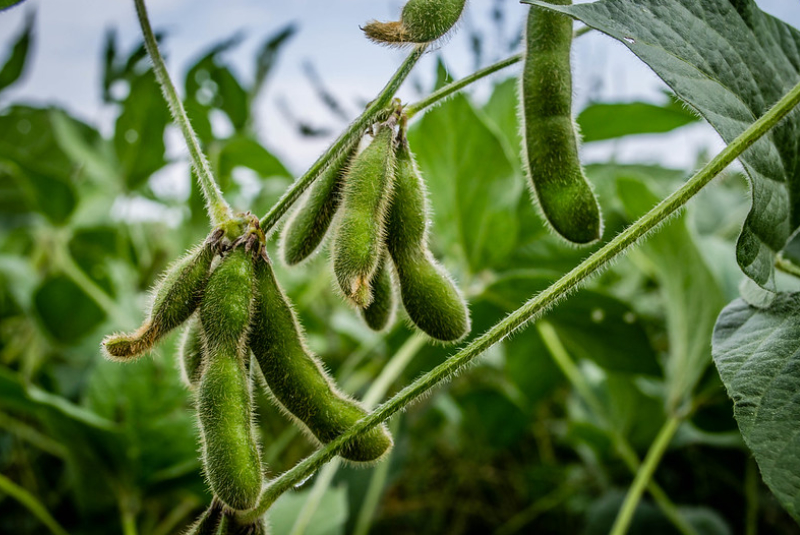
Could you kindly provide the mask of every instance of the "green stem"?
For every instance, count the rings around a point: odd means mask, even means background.
[[[377,426],[427,393],[435,386],[447,380],[493,345],[545,312],[571,292],[579,288],[581,284],[669,218],[758,139],[776,124],[800,102],[800,83],[762,117],[749,127],[681,187],[548,288],[528,301],[444,362],[417,379],[341,435],[269,483],[260,497],[256,507],[240,514],[243,520],[251,522],[262,515],[278,496],[312,474],[333,457],[356,436]]]
[[[775,267],[779,270],[792,276],[800,278],[800,267],[790,260],[784,257],[783,254],[778,254],[775,261]]]
[[[196,134],[187,116],[181,100],[170,78],[150,24],[144,0],[134,0],[139,21],[143,34],[145,47],[152,62],[155,76],[161,87],[164,96],[175,122],[180,128],[187,145],[193,167],[197,176],[206,201],[206,206],[212,226],[218,226],[232,218],[231,208],[225,200],[215,180],[209,164],[202,151]]]
[[[645,488],[649,483],[677,429],[683,418],[676,416],[671,416],[664,424],[653,443],[628,492],[609,535],[622,535],[626,533]]]
[[[540,321],[535,325],[544,343],[555,362],[604,427],[611,433],[615,448],[620,457],[633,474],[637,474],[640,470],[641,462],[634,449],[627,440],[610,422],[605,408],[593,391],[561,342],[556,330],[547,321]],[[651,480],[647,485],[647,489],[663,513],[683,535],[697,535],[696,530],[683,518],[675,505],[657,483]]]
[[[35,496],[0,473],[0,492],[6,493],[25,507],[51,531],[54,535],[68,535],[67,531],[53,518],[42,503],[37,500]]]
[[[297,180],[293,184],[262,219],[260,224],[265,233],[269,233],[282,217],[299,197],[314,181],[330,163],[334,159],[362,136],[366,130],[381,114],[385,112],[393,97],[414,66],[426,50],[426,45],[421,45],[414,48],[375,100],[370,103],[367,108],[340,136],[322,156]]]

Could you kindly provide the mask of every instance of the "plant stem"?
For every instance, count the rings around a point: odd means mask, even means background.
[[[682,420],[680,416],[672,416],[667,419],[653,443],[628,492],[609,535],[622,535],[626,533],[645,488],[649,483],[657,467]]]
[[[36,499],[36,497],[22,487],[18,485],[0,473],[0,491],[7,494],[25,507],[51,531],[54,535],[68,535],[67,531],[53,518],[42,503]]]
[[[558,366],[601,423],[611,434],[617,453],[632,473],[637,475],[641,466],[641,461],[633,448],[627,440],[611,423],[605,408],[593,391],[563,345],[558,334],[551,324],[545,321],[540,321],[535,325],[545,345]],[[683,535],[697,535],[696,530],[683,518],[675,505],[657,483],[651,480],[647,485],[647,489],[663,513]]]
[[[138,18],[143,34],[145,47],[152,62],[155,76],[158,81],[173,118],[175,122],[180,128],[186,143],[194,170],[197,176],[206,201],[206,206],[212,226],[217,226],[229,220],[232,215],[231,208],[225,200],[215,180],[207,160],[202,151],[196,134],[187,116],[182,103],[170,78],[150,24],[144,0],[134,0]]]
[[[332,161],[361,137],[369,126],[384,112],[395,94],[414,66],[426,50],[426,45],[418,45],[407,57],[380,93],[377,98],[370,103],[367,108],[337,139],[326,152],[322,154],[303,176],[297,179],[265,216],[260,221],[261,228],[268,234],[292,205]]]
[[[776,124],[800,102],[800,83],[775,104],[768,112],[749,127],[681,187],[548,288],[528,301],[444,362],[420,377],[358,422],[347,431],[269,483],[262,493],[254,509],[240,513],[242,520],[251,522],[261,516],[281,494],[313,473],[333,457],[356,436],[375,427],[426,394],[435,386],[447,380],[493,345],[541,315],[614,259],[665,221],[685,204],[744,151]]]

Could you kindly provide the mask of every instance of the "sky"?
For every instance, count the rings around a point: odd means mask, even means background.
[[[294,172],[300,174],[326,147],[332,138],[304,139],[280,110],[284,102],[295,115],[312,124],[331,128],[334,136],[346,125],[321,103],[303,72],[303,64],[311,62],[330,91],[339,99],[352,119],[360,112],[360,104],[374,97],[407,53],[374,45],[365,39],[358,27],[371,19],[395,20],[404,2],[397,0],[304,0],[282,1],[248,0],[151,0],[148,4],[152,26],[168,33],[163,48],[172,77],[180,81],[191,64],[212,44],[241,31],[246,35],[242,44],[226,56],[245,80],[252,76],[255,49],[267,36],[294,21],[300,29],[286,47],[256,108],[260,139]],[[23,81],[0,97],[0,106],[19,100],[63,106],[78,117],[109,133],[117,111],[100,103],[101,53],[106,30],[115,27],[124,51],[132,48],[141,38],[132,0],[28,0],[22,6],[0,13],[0,60],[30,11],[36,14],[35,46]],[[575,114],[589,101],[662,101],[664,84],[625,47],[596,31],[577,40],[574,47]],[[480,32],[485,38],[483,65],[509,55],[506,44],[519,29],[526,9],[512,0],[470,0],[459,31],[440,51],[452,76],[458,78],[474,70],[469,33]],[[613,154],[620,161],[643,161],[690,169],[701,151],[716,153],[723,145],[711,128],[702,123],[662,136],[644,136],[639,139],[594,143],[583,148],[582,158],[586,163],[602,160]],[[418,98],[413,81],[430,86],[435,68],[435,56],[429,53],[398,95],[407,102]],[[800,28],[800,3],[795,0],[759,0],[760,8]],[[485,80],[475,86],[475,99],[485,98],[493,81]],[[182,158],[179,138],[168,142],[176,157]],[[499,27],[490,15],[497,8],[506,15]],[[516,72],[511,68],[495,76],[495,81]]]

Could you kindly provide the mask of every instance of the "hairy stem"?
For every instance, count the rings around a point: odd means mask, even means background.
[[[41,502],[37,500],[35,496],[22,487],[18,485],[0,473],[0,493],[4,493],[16,500],[25,507],[55,535],[68,535],[67,531],[54,519]]]
[[[650,482],[657,467],[682,420],[680,416],[671,416],[664,424],[655,439],[628,492],[615,521],[610,535],[622,535],[626,533],[645,488]]]
[[[562,343],[558,334],[551,324],[545,321],[538,321],[536,326],[544,343],[557,365],[602,424],[608,428],[611,434],[617,453],[632,473],[637,475],[641,466],[641,461],[633,448],[628,441],[614,426],[610,425],[608,415],[604,407],[593,391]],[[697,535],[696,530],[683,518],[675,505],[668,496],[655,481],[649,481],[646,488],[663,513],[683,535]]]
[[[238,514],[247,522],[259,518],[281,494],[312,474],[333,457],[356,436],[375,427],[426,394],[435,386],[447,380],[492,346],[545,312],[630,247],[656,228],[684,205],[743,152],[775,125],[800,102],[800,84],[798,84],[759,119],[750,126],[689,180],[621,233],[548,288],[528,301],[444,362],[420,377],[358,422],[350,429],[269,483],[262,492],[256,507]]]
[[[138,18],[144,38],[145,47],[152,62],[155,76],[158,81],[173,118],[180,128],[186,143],[194,170],[197,176],[206,201],[206,206],[212,226],[217,226],[230,219],[232,215],[230,207],[223,197],[220,189],[215,180],[207,160],[201,149],[197,136],[190,123],[174,85],[170,78],[150,24],[144,0],[134,0]]]
[[[356,139],[362,136],[366,130],[381,114],[385,112],[394,95],[425,51],[426,44],[415,47],[380,93],[377,98],[370,103],[365,111],[352,123],[348,127],[323,155],[298,179],[291,186],[279,200],[261,220],[260,224],[265,233],[269,233],[291,206],[314,181],[331,162]]]

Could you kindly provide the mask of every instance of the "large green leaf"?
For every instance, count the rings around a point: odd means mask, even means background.
[[[427,114],[412,130],[409,137],[412,150],[416,156],[430,193],[436,237],[446,246],[446,252],[462,258],[473,273],[497,264],[507,257],[516,245],[519,223],[516,213],[523,191],[523,180],[514,180],[514,171],[503,145],[496,134],[476,111],[465,96],[459,95]]]
[[[659,105],[643,102],[604,103],[600,102],[590,104],[578,114],[577,121],[583,142],[601,141],[630,135],[664,133],[697,121],[698,117],[685,108],[682,104],[671,99],[665,105]]]
[[[665,303],[670,355],[666,363],[666,375],[668,388],[667,399],[668,409],[675,410],[686,401],[711,361],[709,342],[716,316],[725,304],[720,286],[707,266],[685,223],[683,215],[667,224],[640,247],[644,255],[634,256],[652,271],[661,283],[661,292]],[[617,181],[620,198],[631,219],[636,219],[652,208],[660,200],[643,181],[632,178],[621,178]]]
[[[800,427],[800,321],[800,293],[779,293],[766,308],[755,308],[739,298],[727,306],[720,315],[713,334],[713,358],[734,405],[734,414],[745,442],[753,452],[763,478],[780,502],[795,519],[800,521],[800,436],[797,431]]]
[[[34,17],[28,16],[21,34],[14,44],[10,54],[4,65],[0,69],[0,92],[18,80],[22,74],[25,67],[32,36]],[[4,6],[0,2],[0,9]]]
[[[731,141],[766,111],[800,80],[800,32],[761,11],[752,0],[600,0],[594,3],[560,7],[536,0],[531,3],[568,14],[620,41],[656,72],[679,97],[699,112],[719,133],[726,142]],[[800,226],[800,155],[797,149],[797,133],[800,126],[800,114],[793,112],[768,135],[743,154],[740,158],[751,180],[753,204],[738,241],[737,259],[744,272],[761,286],[773,285],[775,254],[783,248],[792,232]]]

